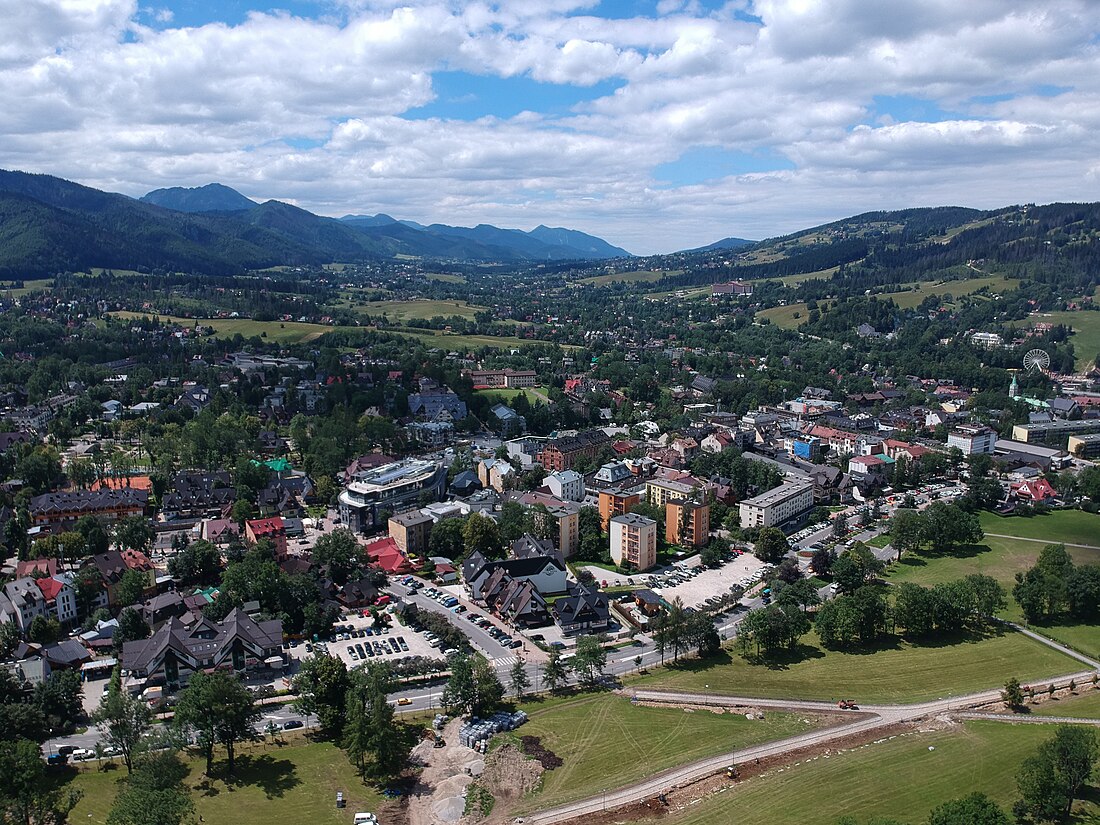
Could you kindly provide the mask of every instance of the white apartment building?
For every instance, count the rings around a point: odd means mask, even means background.
[[[802,481],[784,483],[778,487],[739,503],[740,522],[743,528],[777,526],[795,518],[810,510],[814,505],[814,491],[813,484]]]
[[[555,497],[565,501],[579,502],[584,500],[585,492],[583,477],[574,470],[566,470],[551,473],[545,478],[544,483]]]
[[[631,513],[612,517],[609,522],[610,542],[610,556],[617,565],[629,564],[641,573],[656,566],[656,534],[657,522],[646,517]]]
[[[987,426],[981,425],[959,425],[948,433],[948,448],[956,447],[966,456],[981,453],[993,454],[998,437],[997,433]]]

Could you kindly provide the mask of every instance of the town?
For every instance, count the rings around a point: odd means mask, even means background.
[[[565,821],[609,811],[636,821],[676,814],[695,797],[722,819],[721,787],[763,784],[784,765],[866,746],[901,754],[924,719],[949,717],[1001,745],[1020,713],[1090,719],[1098,696],[1100,374],[1094,353],[1077,350],[1097,313],[1076,282],[1032,288],[1019,279],[974,281],[966,272],[914,303],[904,291],[866,297],[857,272],[845,282],[721,277],[710,253],[651,283],[609,266],[471,276],[439,262],[235,277],[176,276],[102,271],[8,284],[0,313],[4,576],[0,599],[0,729],[11,765],[39,778],[20,804],[79,820],[139,821],[154,799],[166,815],[229,816],[221,789],[237,788],[260,807],[285,794],[303,817],[321,808],[354,822]],[[1035,724],[1012,747],[1035,749],[1046,732]],[[522,297],[495,287],[512,277],[532,284]],[[626,738],[643,754],[635,764],[615,758]],[[725,255],[722,268],[755,270],[751,258]],[[578,740],[570,732],[597,718],[613,720]],[[130,779],[111,794],[120,767]]]

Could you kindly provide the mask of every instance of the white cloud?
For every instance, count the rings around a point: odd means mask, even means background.
[[[759,0],[709,12],[693,2],[662,0],[656,17],[604,20],[596,0],[345,0],[338,15],[309,20],[281,13],[254,13],[241,23],[172,29],[170,18],[130,0],[0,0],[0,166],[47,172],[137,195],[156,186],[224,181],[253,197],[280,197],[327,214],[379,211],[420,220],[531,226],[542,223],[577,226],[640,252],[701,244],[725,235],[765,236],[868,209],[939,203],[991,206],[1011,202],[1093,198],[1100,152],[1100,18],[1089,0],[1058,0],[1026,6],[993,0],[831,0]],[[438,95],[431,76],[442,69],[503,78],[520,76],[581,91],[609,79],[620,88],[563,116],[537,97],[509,103],[516,117],[455,121],[409,116]],[[724,177],[701,168],[691,179],[708,182],[668,187],[658,184],[655,168],[701,146],[789,159],[795,169]],[[950,114],[927,124],[876,108],[876,97],[917,98]],[[448,98],[494,105],[490,97],[448,88]],[[736,19],[735,10],[760,16],[762,27]],[[319,143],[314,149],[293,148],[301,137]]]

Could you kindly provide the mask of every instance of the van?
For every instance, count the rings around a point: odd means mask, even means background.
[[[359,812],[361,813],[356,813],[353,821],[354,825],[375,825],[378,821],[375,815],[372,813]]]

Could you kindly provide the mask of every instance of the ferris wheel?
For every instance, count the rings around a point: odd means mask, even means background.
[[[1025,368],[1030,371],[1041,371],[1045,372],[1050,366],[1051,361],[1050,356],[1047,352],[1041,349],[1032,349],[1025,354],[1023,362]]]

